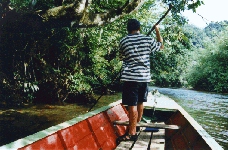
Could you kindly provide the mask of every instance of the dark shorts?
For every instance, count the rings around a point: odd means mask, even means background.
[[[122,101],[123,105],[134,106],[135,106],[139,103],[137,102],[147,102],[148,90],[148,83],[146,82],[137,82],[125,81],[123,85]]]

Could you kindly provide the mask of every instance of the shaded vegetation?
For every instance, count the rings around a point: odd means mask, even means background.
[[[216,48],[209,51],[217,58],[209,58],[218,61],[221,59],[226,59],[226,55],[219,56],[214,55],[220,51],[213,51],[222,47],[222,42],[215,39],[213,35],[218,34],[223,37],[227,32],[227,28],[223,27],[219,28],[217,24],[209,24],[210,28],[206,27],[203,31],[195,27],[189,26],[182,27],[186,23],[186,19],[179,13],[185,9],[194,9],[204,3],[199,0],[192,2],[163,0],[158,2],[153,0],[146,1],[143,5],[136,0],[132,2],[115,0],[111,3],[101,0],[82,5],[85,13],[66,15],[69,13],[67,8],[74,7],[79,11],[79,7],[75,7],[78,2],[66,1],[16,1],[5,0],[1,2],[1,25],[0,36],[1,40],[0,67],[0,104],[4,107],[7,105],[21,106],[25,103],[33,103],[62,104],[66,101],[88,104],[94,103],[95,99],[92,93],[111,93],[122,89],[118,78],[112,83],[116,77],[121,67],[121,63],[118,57],[118,44],[120,39],[126,35],[126,22],[128,18],[137,18],[142,24],[141,32],[145,34],[149,31],[154,24],[167,9],[169,3],[174,6],[171,12],[162,22],[162,26],[161,33],[164,39],[165,50],[155,54],[151,54],[151,65],[152,79],[157,86],[174,87],[179,87],[183,86],[197,88],[202,88],[200,85],[206,84],[207,90],[215,90],[221,92],[225,92],[227,88],[224,84],[215,85],[215,79],[226,81],[226,68],[219,65],[226,65],[226,63],[216,63],[218,66],[210,66],[220,69],[212,69],[215,73],[214,77],[209,77],[207,72],[196,80],[191,74],[195,73],[194,68],[198,69],[203,66],[201,61],[210,63],[207,58],[199,57],[204,55],[203,51],[207,49]],[[109,21],[101,22],[101,26],[95,22],[91,25],[91,17],[105,13],[106,15],[110,11],[114,11]],[[48,16],[52,11],[57,11],[56,17]],[[60,8],[64,13],[58,16]],[[141,7],[134,6],[139,3]],[[225,20],[222,24],[228,24]],[[213,41],[214,45],[210,45],[211,41]],[[227,49],[224,45],[222,49]],[[214,84],[210,87],[208,84]],[[151,36],[155,37],[152,32]],[[124,11],[128,13],[123,14]]]
[[[202,46],[201,47],[203,48],[199,48],[195,49],[191,56],[192,56],[191,64],[189,70],[187,77],[186,77],[190,86],[191,86],[195,89],[218,92],[228,92],[228,77],[227,79],[228,71],[228,66],[227,62],[228,58],[228,43],[227,36],[228,30],[227,26],[228,24],[227,20],[222,22],[216,23],[212,23],[204,29],[202,30],[209,36],[203,36],[205,37],[201,39]]]

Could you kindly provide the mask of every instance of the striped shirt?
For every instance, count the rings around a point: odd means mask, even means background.
[[[151,37],[136,33],[137,34],[130,34],[125,37],[121,40],[119,45],[120,55],[120,59],[123,60],[123,66],[121,78],[120,80],[123,81],[146,82],[150,82],[151,78],[150,71],[150,53],[156,51],[160,50],[160,48],[162,44],[159,42],[155,41],[155,39],[151,38]]]

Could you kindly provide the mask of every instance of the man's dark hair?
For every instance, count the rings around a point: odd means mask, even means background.
[[[127,28],[128,32],[131,32],[135,30],[139,30],[140,28],[140,22],[138,20],[134,19],[129,19],[127,24]]]

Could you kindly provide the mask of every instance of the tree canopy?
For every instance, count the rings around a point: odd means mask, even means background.
[[[158,1],[152,0],[55,0],[48,1],[42,0],[3,0],[0,4],[1,10],[0,26],[1,50],[0,56],[1,60],[0,64],[1,94],[0,92],[1,100],[5,102],[46,102],[51,103],[59,101],[60,102],[67,100],[74,100],[77,95],[77,101],[82,101],[86,103],[92,103],[91,94],[98,91],[107,93],[113,90],[118,90],[121,84],[117,81],[112,83],[118,72],[121,66],[121,62],[118,57],[118,43],[121,38],[126,35],[126,21],[130,18],[135,18],[141,21],[141,32],[146,35],[153,26],[164,14],[171,5],[172,7],[171,12],[161,22],[161,31],[166,49],[164,51],[151,55],[151,70],[155,84],[162,86],[181,86],[186,79],[182,75],[186,73],[186,56],[189,56],[193,46],[197,45],[201,48],[204,42],[199,39],[191,39],[191,33],[186,32],[187,28],[183,29],[182,27],[188,21],[179,13],[186,9],[190,9],[194,12],[196,8],[203,4],[203,0],[162,0]],[[200,35],[201,30],[196,34]],[[155,36],[152,32],[151,36]],[[110,87],[106,87],[111,83]]]
[[[186,77],[189,85],[190,85],[195,89],[217,92],[227,92],[228,86],[228,80],[227,75],[228,71],[227,62],[228,57],[227,53],[228,47],[227,35],[228,27],[227,29],[228,21],[220,21],[222,22],[211,23],[203,29],[198,29],[192,26],[188,26],[186,32],[190,33],[194,35],[190,38],[194,45],[193,50],[190,55],[189,65],[186,71],[187,76]],[[197,45],[194,41],[198,41]],[[198,35],[196,36],[194,34]]]
[[[80,27],[88,27],[102,25],[108,23],[113,22],[117,19],[127,14],[129,14],[135,11],[139,11],[137,10],[146,3],[151,6],[155,5],[155,1],[151,0],[115,0],[111,1],[105,0],[65,0],[67,1],[61,0],[53,0],[49,1],[39,0],[28,0],[30,1],[24,0],[4,0],[1,4],[2,9],[1,13],[3,20],[8,13],[14,11],[18,13],[23,13],[23,14],[27,13],[35,15],[40,17],[43,22],[50,22],[49,25],[52,26],[64,26],[73,27],[71,26]],[[165,5],[173,5],[172,14],[173,18],[180,23],[184,21],[180,14],[180,12],[186,9],[191,9],[194,11],[199,6],[203,4],[202,0],[189,1],[183,0],[161,0],[160,2]]]

